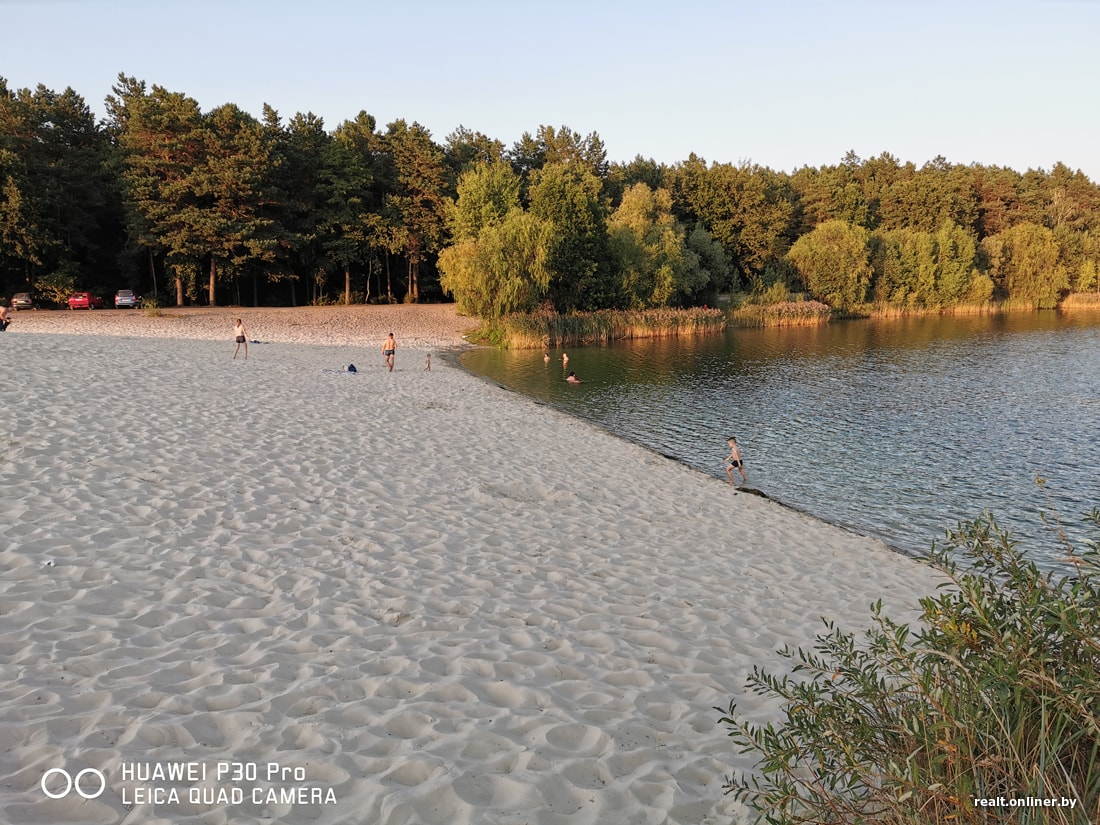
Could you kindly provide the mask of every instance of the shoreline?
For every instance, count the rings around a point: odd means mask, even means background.
[[[471,374],[440,357],[424,372],[424,354],[462,345],[454,314],[432,329],[415,311],[403,328],[398,314],[352,318],[346,330],[315,324],[313,343],[275,340],[232,362],[231,308],[208,320],[211,338],[172,339],[63,330],[58,318],[46,334],[4,332],[0,344],[20,370],[0,390],[10,426],[0,458],[0,566],[1,629],[14,679],[0,691],[0,718],[14,745],[0,756],[0,802],[20,822],[337,823],[355,816],[378,823],[747,822],[747,811],[721,792],[725,775],[750,768],[716,722],[730,700],[764,721],[776,710],[743,688],[753,666],[782,669],[779,647],[811,645],[825,616],[850,629],[869,624],[869,605],[881,597],[891,616],[905,620],[938,581],[932,571],[872,540],[754,496],[729,497],[726,483]],[[173,763],[278,765],[335,800],[254,801],[249,792],[265,782],[126,780],[128,765]],[[53,769],[102,771],[106,791],[95,800],[45,798],[39,783]],[[378,349],[392,325],[400,343],[395,373],[386,372]],[[135,793],[173,788],[181,799],[135,801]],[[359,374],[331,374],[343,361],[363,359]],[[304,333],[273,317],[288,339]],[[265,341],[267,319],[249,330]]]
[[[705,478],[721,480],[720,476],[708,473],[683,461],[675,456],[660,451],[642,442],[620,433],[597,421],[576,416],[548,401],[527,395],[492,378],[469,370],[461,364],[461,353],[464,348],[456,348],[440,353],[440,360],[445,360],[457,369],[463,370],[472,377],[500,390],[513,394],[540,407],[552,410],[604,432],[611,437],[625,441],[660,458],[674,462],[680,466]],[[920,563],[922,557],[890,542],[887,538],[872,531],[862,532],[859,527],[826,518],[770,495],[759,489],[737,486],[737,493],[757,496],[793,513],[827,524],[848,533],[857,538],[880,542],[892,552],[909,560]]]

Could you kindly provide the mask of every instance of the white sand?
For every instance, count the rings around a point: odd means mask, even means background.
[[[20,313],[0,341],[0,490],[0,810],[9,821],[35,823],[717,823],[746,821],[748,813],[722,794],[724,775],[749,765],[716,721],[731,698],[762,721],[776,716],[743,686],[753,664],[782,667],[776,648],[810,644],[826,615],[853,629],[867,624],[868,605],[879,597],[899,616],[935,585],[932,573],[879,544],[731,489],[728,485],[463,373],[438,358],[423,372],[424,350],[458,342],[466,322],[446,307],[351,310],[198,310],[152,320],[134,312]],[[103,771],[107,788],[94,799],[46,797],[39,783],[54,769]],[[240,314],[256,339],[247,362],[230,360],[232,317]],[[134,770],[170,770],[175,762],[206,771],[205,779],[142,779]],[[381,366],[380,340],[393,328],[401,345],[392,375]],[[306,788],[307,799],[289,802],[267,796],[270,788]],[[363,370],[356,376],[326,373],[350,362]],[[89,772],[80,787],[93,796],[100,782]],[[47,789],[64,791],[64,778],[55,772]],[[269,762],[288,777],[268,780]],[[314,788],[329,804],[308,801]]]

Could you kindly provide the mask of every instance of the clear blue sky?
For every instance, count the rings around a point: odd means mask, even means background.
[[[543,123],[601,135],[611,160],[624,161],[639,155],[674,164],[694,152],[709,161],[758,163],[780,171],[836,163],[851,149],[864,159],[886,152],[919,166],[940,154],[951,162],[1050,169],[1058,160],[1100,182],[1100,2],[1096,0],[917,0],[913,2],[798,0],[635,2],[556,0],[550,2],[287,0],[0,0],[0,73],[12,87],[74,88],[99,116],[119,72],[195,97],[204,111],[229,101],[258,116],[266,101],[285,118],[308,110],[322,117],[330,130],[365,109],[383,125],[399,117],[425,125],[440,144],[460,124],[511,144]]]

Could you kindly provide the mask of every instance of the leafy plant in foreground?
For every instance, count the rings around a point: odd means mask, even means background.
[[[757,756],[757,772],[727,779],[726,791],[752,806],[766,823],[1060,823],[1082,825],[1100,822],[1100,544],[1091,542],[1078,554],[1058,529],[1068,574],[1040,570],[988,514],[953,531],[942,546],[933,546],[927,561],[947,576],[939,594],[921,599],[921,620],[916,629],[884,617],[880,603],[872,606],[872,626],[862,644],[830,623],[810,650],[780,651],[794,665],[792,675],[777,676],[756,668],[748,680],[751,691],[781,701],[784,722],[759,725],[740,716],[733,701],[721,720],[743,752]],[[1087,519],[1100,528],[1100,510],[1094,510]]]

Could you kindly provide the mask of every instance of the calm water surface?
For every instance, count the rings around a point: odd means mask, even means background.
[[[750,486],[783,503],[863,533],[877,535],[904,552],[922,553],[959,522],[989,510],[1022,541],[1050,559],[1060,554],[1037,515],[1053,506],[1074,542],[1098,537],[1081,523],[1083,514],[1100,505],[1100,315],[1045,312],[993,317],[848,321],[804,329],[731,330],[721,335],[566,350],[583,384],[565,384],[560,350],[551,350],[552,362],[545,365],[541,351],[472,350],[461,359],[467,368],[722,479],[727,434],[736,435],[744,453]],[[1036,476],[1047,479],[1042,493],[1036,485]]]

